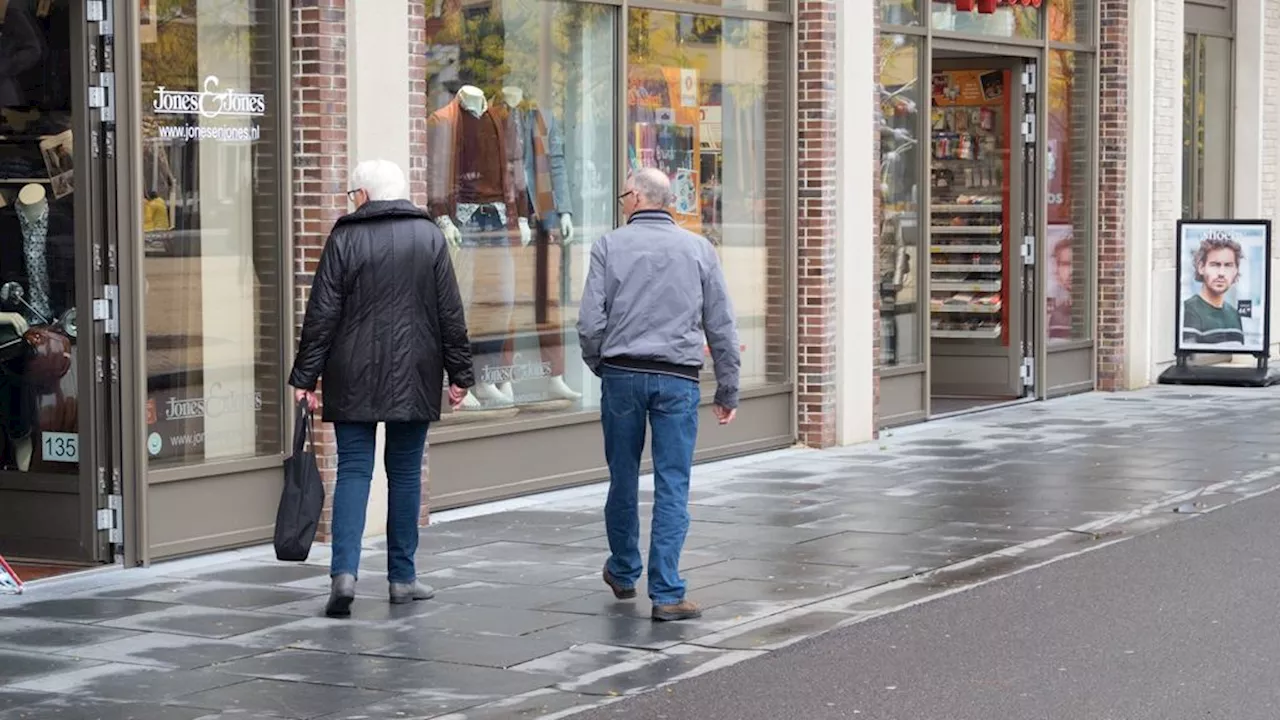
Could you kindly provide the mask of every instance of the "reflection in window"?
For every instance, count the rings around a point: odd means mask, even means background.
[[[460,409],[446,415],[444,422],[472,422],[510,418],[516,415],[585,409],[598,405],[598,385],[581,360],[574,326],[592,242],[615,226],[615,10],[601,5],[530,0],[495,0],[482,3],[444,3],[439,14],[427,19],[427,201],[434,216],[457,241],[452,255],[472,340],[477,383]]]
[[[999,5],[991,12],[981,12],[977,6],[970,10],[958,10],[956,0],[932,0],[932,21],[934,30],[968,34],[1012,38],[1036,39],[1040,37],[1040,8],[1021,5]]]
[[[629,25],[626,140],[629,169],[660,167],[671,177],[677,200],[672,211],[679,224],[706,237],[717,247],[737,314],[742,348],[741,384],[744,388],[787,380],[786,275],[786,174],[788,111],[786,82],[789,72],[785,27],[769,23],[647,10],[632,10]],[[706,379],[713,378],[708,362]]]
[[[1046,245],[1047,277],[1046,299],[1049,343],[1085,339],[1090,337],[1087,263],[1093,234],[1090,168],[1093,99],[1092,56],[1063,50],[1049,50],[1047,152],[1047,211],[1048,233]]]
[[[71,46],[72,16],[66,4],[41,5],[16,1],[0,4],[4,49],[4,71],[0,81],[0,469],[42,474],[76,474],[79,468],[79,406],[77,372],[75,179],[72,153],[75,141],[72,130]]]
[[[1227,38],[1195,34],[1188,34],[1184,44],[1183,217],[1199,219],[1231,217],[1232,91],[1232,41]]]
[[[919,273],[919,148],[921,81],[921,41],[911,36],[887,35],[881,37],[879,80],[880,114],[880,183],[881,223],[879,234],[881,364],[887,366],[914,364],[921,361],[921,319]]]
[[[282,103],[275,90],[279,63],[273,30],[278,26],[277,3],[266,0],[179,0],[146,4],[141,46],[143,167],[144,195],[137,199],[143,220],[147,369],[147,452],[153,466],[173,466],[249,458],[280,453],[283,422],[281,395],[282,322],[281,206],[277,183],[282,143],[275,129]]]
[[[1048,0],[1047,9],[1048,34],[1051,41],[1066,43],[1087,43],[1091,41],[1093,13],[1097,0]]]
[[[919,0],[880,0],[881,24],[898,25],[916,25],[920,24]]]

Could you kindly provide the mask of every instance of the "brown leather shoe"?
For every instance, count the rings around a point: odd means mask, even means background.
[[[701,617],[702,612],[698,605],[691,600],[683,599],[679,603],[671,605],[654,605],[652,612],[652,620],[664,622],[695,619]]]
[[[621,585],[608,570],[606,565],[602,571],[602,575],[604,582],[610,587],[616,599],[623,600],[634,599],[637,594],[634,587],[628,588]]]

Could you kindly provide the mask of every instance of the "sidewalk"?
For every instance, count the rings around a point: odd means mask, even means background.
[[[598,578],[607,547],[600,512],[605,490],[600,485],[482,509],[443,514],[425,531],[418,559],[420,577],[438,589],[436,600],[407,606],[388,605],[380,542],[367,551],[352,620],[335,622],[319,616],[327,593],[327,548],[317,548],[307,565],[276,563],[268,547],[38,584],[21,597],[0,596],[0,719],[29,718],[469,718],[555,717],[743,660],[887,609],[1102,545],[1280,486],[1280,390],[1156,388],[1138,393],[1084,395],[895,430],[876,443],[830,451],[793,450],[697,467],[684,573],[706,616],[691,623],[652,624],[646,599],[617,603]]]

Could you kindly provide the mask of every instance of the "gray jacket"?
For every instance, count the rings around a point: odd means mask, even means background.
[[[719,261],[712,245],[705,238],[680,228],[668,213],[657,211],[635,212],[627,225],[606,234],[594,244],[577,327],[584,361],[599,376],[604,365],[614,365],[695,377],[703,364],[704,348],[709,344],[717,381],[716,403],[729,409],[738,407],[740,356],[735,316]]]

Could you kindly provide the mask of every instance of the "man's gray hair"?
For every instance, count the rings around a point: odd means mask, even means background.
[[[631,175],[632,187],[640,199],[647,205],[664,208],[674,203],[675,198],[672,192],[670,179],[664,172],[656,168],[642,168]]]
[[[359,163],[352,174],[352,189],[361,189],[366,192],[370,201],[382,201],[407,199],[407,185],[403,171],[396,163],[379,159]]]

